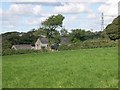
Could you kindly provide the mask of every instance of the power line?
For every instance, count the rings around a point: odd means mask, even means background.
[[[114,15],[105,15],[103,16],[110,17],[117,17]]]

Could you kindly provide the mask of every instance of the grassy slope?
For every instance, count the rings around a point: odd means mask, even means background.
[[[59,87],[65,87],[63,88],[70,87],[81,87],[79,88],[86,87],[119,87],[117,86],[118,78],[117,80],[118,68],[118,59],[117,48],[99,48],[97,49],[87,49],[72,51],[65,51],[49,53],[31,54],[22,55],[6,56],[3,57],[3,87],[25,87],[25,88],[29,87],[34,88],[39,87],[37,88],[44,87],[54,87],[52,88]]]

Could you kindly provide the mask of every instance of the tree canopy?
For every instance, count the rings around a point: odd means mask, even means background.
[[[112,23],[107,26],[104,31],[105,33],[106,31],[106,33],[111,40],[113,40],[120,39],[120,30],[118,28],[120,24],[120,23],[118,23],[119,20],[117,19],[120,19],[120,16],[118,16],[118,17],[114,19]]]
[[[47,18],[49,19],[47,19],[40,24],[42,24],[42,28],[47,31],[47,36],[49,43],[49,48],[51,45],[52,41],[57,42],[59,41],[59,35],[57,31],[57,28],[62,27],[63,22],[64,18],[64,16],[60,14],[56,15],[53,15],[49,17]]]
[[[45,28],[53,30],[54,28],[54,30],[59,27],[62,27],[63,22],[64,18],[64,16],[60,14],[56,15],[53,15],[51,16],[47,19],[41,23]]]

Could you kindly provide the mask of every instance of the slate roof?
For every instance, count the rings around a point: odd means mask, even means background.
[[[44,37],[43,38],[39,38],[42,44],[48,44],[48,39]]]
[[[68,44],[70,42],[69,38],[65,37],[61,37],[61,44]],[[44,37],[38,39],[40,40],[42,44],[48,44],[48,38]]]
[[[65,37],[61,37],[61,44],[68,44],[70,42],[69,38]]]
[[[34,48],[30,45],[26,44],[22,44],[20,45],[12,45],[17,49],[31,49]]]

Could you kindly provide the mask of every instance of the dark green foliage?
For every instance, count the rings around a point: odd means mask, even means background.
[[[120,25],[118,22],[118,20],[120,17],[119,15],[118,17],[114,19],[112,23],[107,26],[104,31],[105,33],[106,31],[106,33],[111,40],[113,40],[120,39],[120,30],[118,28]]]
[[[2,43],[2,49],[10,49],[12,46],[11,42],[7,40],[3,40]]]
[[[60,27],[62,27],[62,25],[64,18],[61,14],[57,14],[59,15],[53,15],[49,17],[49,18],[42,22],[42,25],[49,29],[52,28],[50,29],[55,29],[59,26]]]
[[[33,34],[35,31],[31,30],[33,31],[30,31],[26,33],[22,33],[22,37],[21,35],[19,44],[29,44],[34,45],[34,44],[36,41],[38,37]]]
[[[98,48],[111,47],[115,47],[119,44],[118,43],[117,41],[112,41],[104,39],[100,39],[102,40],[89,40],[82,42],[75,43],[73,44],[65,45],[61,45],[59,48],[59,50],[72,50],[83,49],[94,48]]]
[[[117,41],[113,41],[107,40],[103,39],[105,40],[92,40],[83,42],[82,47],[85,48],[96,48],[109,47],[115,47],[119,44],[118,43]]]
[[[75,43],[75,42],[80,41],[84,41],[85,39],[85,30],[77,29],[73,30],[72,29],[72,33],[70,33],[71,37],[71,41]]]
[[[56,43],[56,42],[59,43],[59,38],[60,34],[59,33],[56,29],[60,27],[62,27],[63,19],[64,21],[64,16],[63,16],[60,14],[56,15],[53,15],[51,16],[40,24],[42,24],[43,31],[44,30],[48,31],[47,32],[48,44],[50,48],[51,44],[55,42]],[[54,42],[52,42],[53,40]]]
[[[61,36],[68,36],[68,32],[67,29],[63,28],[63,30],[62,28],[60,32]]]
[[[41,27],[39,28],[34,32],[33,33],[34,36],[39,37],[44,36],[42,35],[47,36],[47,32],[48,31],[44,30],[45,29]]]
[[[38,50],[18,50],[8,49],[4,49],[2,52],[2,54],[3,56],[10,55],[23,54],[34,53],[47,52],[47,50],[46,49]]]
[[[70,32],[69,36],[71,40],[71,42],[75,43],[78,42],[87,40],[92,39],[96,39],[101,38],[101,32],[95,32],[87,31],[80,29],[73,29],[71,33]]]
[[[9,42],[13,45],[14,44],[19,44],[20,39],[20,35],[19,37],[20,33],[18,32],[9,32],[2,34],[2,41]]]
[[[58,50],[71,50],[71,47],[67,45],[60,45]]]
[[[52,43],[56,43],[59,44],[60,42],[60,35],[59,31],[55,30],[57,31],[54,31],[52,34],[52,38],[51,36],[52,40],[51,38]]]

